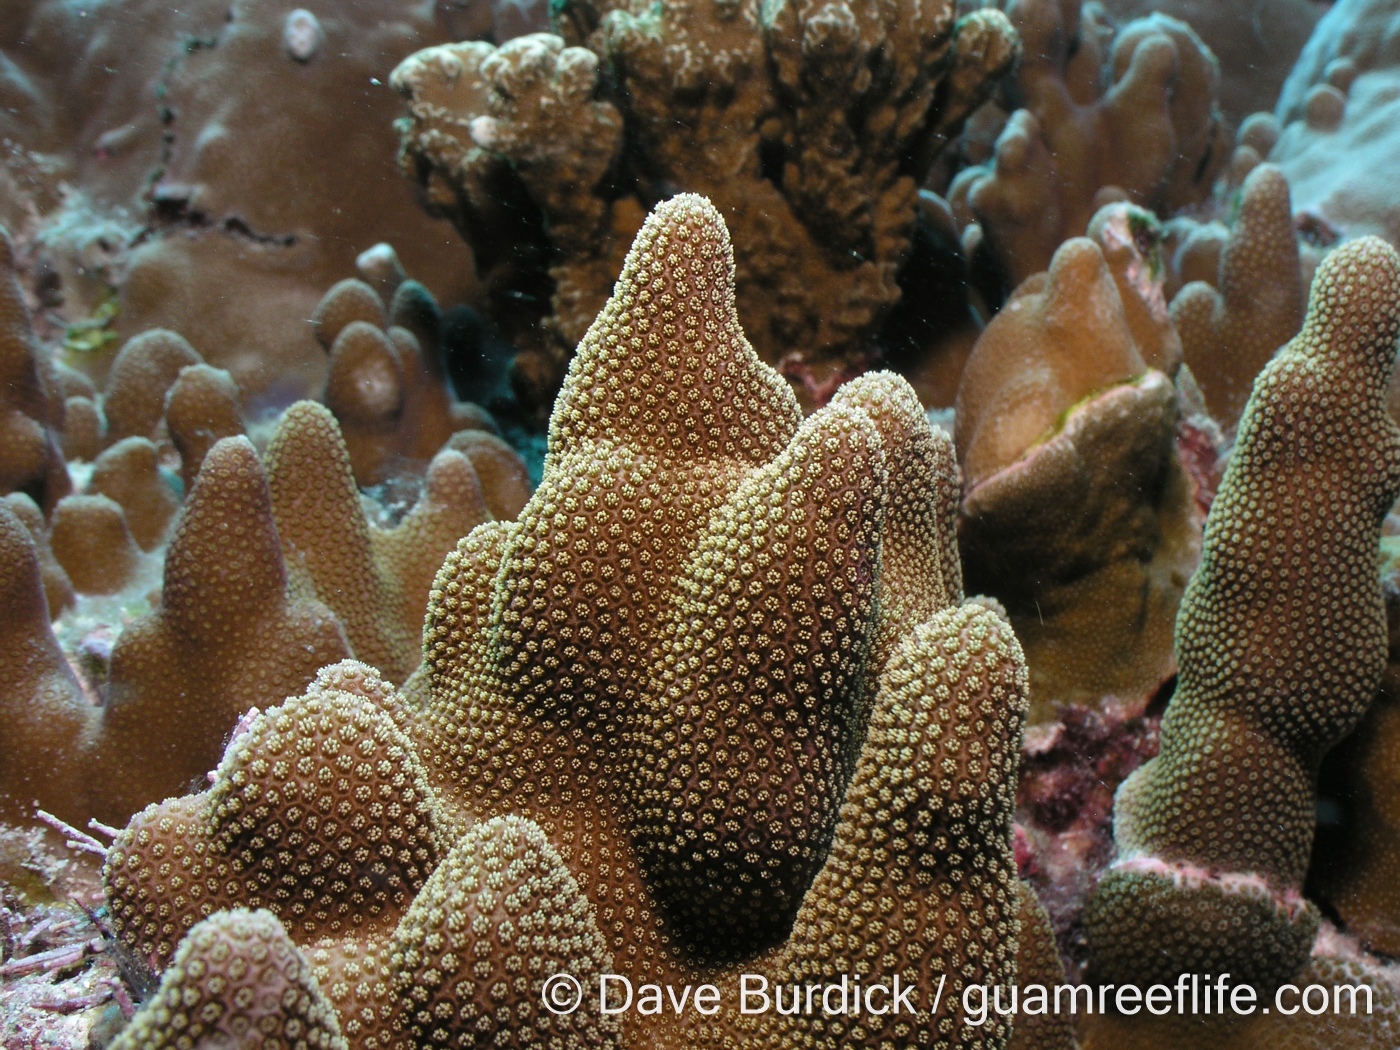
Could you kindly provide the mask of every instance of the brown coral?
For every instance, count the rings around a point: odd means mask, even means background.
[[[72,489],[60,445],[64,408],[56,371],[34,336],[29,313],[15,273],[14,247],[6,230],[0,226],[0,495],[19,490],[31,496],[46,513]]]
[[[130,436],[156,438],[164,415],[166,394],[184,368],[203,363],[203,359],[179,333],[163,329],[151,329],[134,337],[126,342],[113,361],[108,375],[102,406],[107,425],[107,438],[114,441]]]
[[[448,387],[436,344],[440,320],[436,303],[420,284],[405,281],[390,291],[390,315],[378,293],[362,280],[348,279],[334,285],[319,304],[313,320],[317,338],[330,356],[323,400],[339,422],[358,484],[365,486],[378,484],[405,461],[425,463],[459,430],[495,427],[489,416],[475,404],[458,402]],[[520,458],[507,449],[505,456]]]
[[[87,809],[80,759],[90,739],[94,716],[50,630],[39,559],[30,532],[10,508],[8,501],[0,501],[0,634],[0,665],[7,669],[0,730],[0,810],[10,821],[23,816],[37,797],[62,818],[80,820]]]
[[[179,508],[179,501],[172,484],[160,473],[158,449],[148,438],[133,436],[117,442],[96,457],[86,492],[108,497],[120,505],[133,537],[143,551],[152,551],[162,543]]]
[[[48,538],[48,528],[41,511],[31,498],[22,493],[11,493],[2,500],[28,530],[35,547],[50,618],[56,618],[76,601],[72,583],[63,568],[54,557]],[[17,551],[18,547],[11,547],[11,551]]]
[[[1238,214],[1221,253],[1215,287],[1200,281],[1186,285],[1171,303],[1171,317],[1180,335],[1186,362],[1198,382],[1212,416],[1224,426],[1234,426],[1242,412],[1254,379],[1274,353],[1296,334],[1303,321],[1305,297],[1287,181],[1276,166],[1260,164],[1244,181]]]
[[[539,34],[514,40],[498,49],[476,42],[421,51],[399,66],[392,82],[410,103],[402,128],[404,168],[472,243],[497,316],[515,340],[534,340],[535,369],[559,368],[602,304],[648,204],[682,188],[710,196],[735,233],[739,314],[761,357],[774,364],[788,355],[819,383],[865,359],[868,341],[900,298],[899,271],[910,251],[918,186],[935,155],[1016,58],[1015,36],[999,11],[955,19],[952,0],[886,7],[841,3],[822,9],[791,3],[733,5],[705,0],[635,10],[614,4],[565,3],[556,12],[564,39]],[[520,304],[549,298],[548,341],[530,333],[538,311],[521,311]]]
[[[1004,601],[1030,663],[1036,720],[1048,714],[1053,703],[1073,699],[1096,701],[1106,694],[1139,697],[1170,675],[1172,626],[1182,589],[1197,556],[1199,527],[1190,487],[1174,448],[1178,415],[1176,391],[1163,374],[1146,368],[1113,278],[1096,244],[1073,238],[1056,251],[1049,272],[1027,280],[984,331],[964,371],[957,404],[957,447],[966,482],[959,532],[969,585]]]
[[[305,599],[288,599],[286,573],[263,469],[246,438],[225,439],[209,452],[166,553],[161,603],[156,611],[126,627],[113,650],[102,729],[103,743],[95,758],[95,774],[105,787],[93,810],[102,818],[119,820],[152,798],[177,790],[217,763],[220,740],[247,709],[299,691],[320,666],[349,654],[340,625],[324,606]]]
[[[411,0],[384,0],[371,10],[344,0],[315,5],[316,45],[296,58],[284,42],[293,5],[250,2],[231,9],[223,0],[195,0],[178,8],[147,0],[94,10],[72,8],[60,0],[34,0],[10,11],[2,40],[4,86],[26,97],[23,106],[7,89],[0,115],[4,138],[45,156],[71,190],[60,205],[44,207],[52,230],[41,252],[49,272],[61,276],[62,320],[78,323],[94,306],[116,307],[109,331],[125,338],[157,325],[179,331],[254,398],[269,392],[278,402],[314,395],[324,375],[324,361],[305,323],[324,289],[353,268],[357,253],[391,236],[412,271],[447,302],[462,302],[476,294],[470,252],[430,220],[395,173],[393,120],[399,101],[384,86],[395,63],[416,49],[456,39],[434,7]],[[87,257],[86,244],[101,235],[117,258],[106,274]],[[90,355],[95,377],[111,362],[106,351]]]
[[[306,963],[271,913],[238,909],[220,913],[202,922],[191,932],[165,974],[149,1005],[112,1045],[113,1050],[168,1050],[195,1045],[239,1045],[253,1038],[264,1046],[314,1047],[318,1050],[346,1050],[334,1012]]]
[[[131,533],[121,506],[104,495],[69,495],[54,508],[49,541],[55,556],[80,594],[114,594],[134,583],[143,566],[142,553]]]
[[[339,618],[355,656],[380,669],[392,682],[402,683],[421,660],[420,637],[428,587],[438,566],[459,539],[488,517],[479,483],[469,462],[453,451],[445,451],[430,467],[426,492],[407,519],[391,532],[374,527],[365,519],[346,447],[335,419],[324,406],[300,401],[285,412],[265,454],[272,512],[295,592],[319,599]]]
[[[366,669],[344,664],[234,741],[207,794],[151,806],[118,839],[106,871],[114,918],[123,941],[159,966],[202,913],[247,900],[275,908],[320,974],[353,1045],[435,1046],[488,1032],[505,1044],[543,1047],[573,1031],[609,1046],[615,1033],[595,1014],[564,1022],[541,1008],[542,982],[556,964],[662,982],[736,981],[738,971],[698,968],[698,959],[731,958],[772,981],[898,978],[916,991],[913,1013],[847,1019],[756,1017],[619,1018],[617,1044],[778,1046],[807,1039],[876,1046],[892,1040],[982,1048],[1002,1045],[1005,1021],[983,1033],[933,1014],[934,973],[947,971],[950,1004],[966,982],[1005,983],[1013,978],[1019,905],[1008,826],[1026,689],[1019,647],[1005,622],[982,603],[959,605],[951,542],[952,460],[900,380],[878,376],[803,424],[787,386],[749,348],[735,319],[727,238],[716,210],[685,195],[663,205],[641,232],[614,295],[583,344],[554,415],[544,481],[517,522],[479,525],[447,559],[433,587],[425,636],[426,667],[405,703]],[[392,854],[415,872],[371,883],[389,894],[380,913],[356,906],[327,934],[354,885],[359,842],[372,862],[382,836],[419,834],[421,846]],[[891,646],[863,742],[854,735],[888,584],[890,607],[923,618]],[[399,897],[433,866],[443,813],[482,822],[438,864],[392,933]],[[885,445],[916,453],[901,475],[923,481],[926,500],[892,503]],[[413,747],[379,767],[355,741],[403,733]],[[696,927],[693,899],[707,896],[728,941]],[[367,812],[397,769],[401,809]],[[364,728],[342,742],[340,710],[363,712]],[[310,864],[279,845],[294,830]],[[351,957],[361,977],[336,981]],[[355,694],[329,705],[328,688]]]
[[[1092,969],[1100,981],[1172,980],[1179,971],[1223,972],[1272,989],[1304,966],[1317,927],[1318,911],[1299,894],[1314,830],[1314,793],[1320,756],[1356,724],[1370,702],[1386,663],[1386,627],[1375,561],[1380,524],[1400,490],[1400,431],[1385,413],[1384,398],[1400,328],[1400,256],[1377,238],[1362,238],[1332,253],[1317,274],[1303,331],[1273,358],[1256,383],[1207,525],[1202,561],[1183,598],[1177,639],[1180,681],[1162,725],[1162,754],[1134,773],[1119,790],[1114,821],[1120,858],[1100,883],[1088,911]],[[1295,545],[1305,538],[1316,545],[1308,557]]]
[[[1103,15],[1081,12],[1079,0],[1018,0],[1007,5],[1008,15],[1023,39],[1024,55],[1009,93],[1017,107],[997,141],[993,160],[962,172],[949,193],[964,226],[976,222],[981,228],[980,248],[1008,291],[1047,266],[1054,251],[1067,238],[1081,235],[1098,206],[1120,198],[1165,215],[1209,196],[1216,175],[1228,158],[1221,118],[1214,107],[1219,78],[1214,57],[1187,24],[1157,13],[1117,29],[1094,22]]]
[[[183,368],[165,396],[164,415],[167,430],[180,458],[181,476],[187,491],[192,486],[205,456],[217,441],[245,433],[245,427],[239,405],[239,391],[229,372],[203,364]]]

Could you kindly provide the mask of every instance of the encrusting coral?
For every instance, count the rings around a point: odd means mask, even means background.
[[[1172,625],[1182,590],[1198,555],[1200,523],[1189,482],[1176,452],[1177,393],[1169,378],[1144,363],[1145,350],[1161,360],[1163,344],[1143,292],[1161,302],[1160,286],[1146,276],[1150,258],[1137,256],[1135,281],[1116,282],[1096,242],[1076,237],[1058,248],[1047,273],[1028,278],[991,321],[968,360],[958,392],[955,439],[966,484],[958,530],[969,586],[1003,600],[1025,650],[1031,674],[1034,719],[1043,718],[1057,701],[1096,701],[1108,693],[1132,698],[1149,692],[1172,673]],[[1138,301],[1139,325],[1157,344],[1140,347],[1119,288]],[[1130,241],[1118,240],[1119,254],[1135,254]],[[1123,231],[1105,217],[1104,228]]]
[[[481,524],[450,554],[434,583],[424,638],[425,666],[401,696],[360,663],[325,668],[306,694],[259,716],[230,745],[208,791],[147,808],[116,840],[105,871],[115,930],[130,951],[163,969],[198,921],[232,906],[274,911],[338,1014],[350,1047],[469,1045],[859,1045],[1004,1046],[1006,1018],[976,1028],[952,1023],[963,984],[1013,980],[1020,898],[1009,831],[1027,680],[1008,624],[984,603],[963,602],[951,554],[956,475],[946,439],[935,436],[905,383],[873,375],[804,423],[786,383],[757,359],[737,324],[728,236],[714,207],[685,194],[660,206],[639,234],[613,296],[582,344],[553,416],[544,480],[518,521]],[[839,1017],[759,1015],[601,1016],[591,995],[575,1014],[540,1009],[544,978],[562,970],[589,984],[603,971],[659,983],[738,982],[725,960],[780,982],[857,978],[915,987],[914,1011]],[[144,1019],[151,1047],[174,1045],[178,1024]],[[886,606],[914,622],[887,640]],[[948,974],[939,1015],[932,1014],[940,973]],[[914,484],[892,491],[892,472]]]
[[[1058,246],[1068,238],[1083,234],[1092,215],[1102,204],[1124,199],[1164,215],[1208,197],[1216,176],[1228,159],[1223,124],[1216,107],[1218,71],[1214,57],[1187,24],[1156,13],[1114,29],[1097,9],[1082,11],[1078,0],[1014,0],[1006,11],[1023,40],[1023,57],[1006,91],[1015,110],[1000,133],[992,160],[961,172],[948,192],[976,266],[991,267],[1004,295],[1032,274],[1045,270]],[[966,229],[975,223],[980,232],[969,242]]]
[[[1198,281],[1186,285],[1171,302],[1171,317],[1180,336],[1185,359],[1199,385],[1213,418],[1226,427],[1237,423],[1255,378],[1275,352],[1297,333],[1303,321],[1305,297],[1288,184],[1277,166],[1263,164],[1251,171],[1242,188],[1238,212],[1220,256],[1218,278],[1213,285]]]
[[[1318,927],[1318,910],[1300,894],[1315,827],[1314,796],[1320,757],[1360,721],[1386,667],[1387,634],[1377,566],[1379,526],[1400,492],[1400,431],[1385,412],[1385,393],[1400,332],[1400,257],[1378,238],[1361,238],[1334,251],[1317,272],[1303,329],[1265,368],[1244,411],[1236,444],[1207,523],[1202,560],[1183,597],[1176,642],[1180,681],[1163,721],[1161,754],[1131,775],[1117,793],[1114,829],[1120,857],[1098,885],[1087,913],[1092,974],[1099,981],[1171,982],[1181,972],[1229,972],[1233,980],[1273,989],[1304,967]]]
[[[645,10],[584,1],[559,4],[553,13],[560,36],[531,34],[496,48],[480,41],[433,48],[412,55],[395,70],[392,83],[408,101],[409,115],[401,124],[403,169],[426,190],[431,209],[452,219],[474,250],[498,322],[526,350],[512,379],[526,400],[548,401],[571,351],[603,304],[648,206],[681,188],[713,198],[734,234],[739,315],[761,358],[825,385],[867,359],[869,341],[900,297],[899,275],[912,246],[918,187],[934,157],[1017,57],[1016,37],[1000,12],[986,10],[958,20],[952,0],[926,0],[904,5],[837,4],[819,9],[796,3],[667,2]]]

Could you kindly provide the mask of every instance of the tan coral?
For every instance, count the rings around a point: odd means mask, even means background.
[[[152,1009],[145,1011],[111,1043],[113,1050],[170,1050],[189,1045],[237,1044],[255,1032],[265,1044],[314,1047],[320,1050],[346,1050],[334,1010],[318,986],[310,968],[270,912],[234,910],[207,918],[192,931],[154,993]]]
[[[1151,212],[1125,202],[1116,202],[1101,208],[1089,223],[1085,234],[1098,245],[1116,285],[1128,327],[1145,365],[1170,377],[1174,376],[1182,360],[1182,342],[1170,314],[1165,292],[1166,273],[1160,246],[1166,235]]]
[[[4,618],[0,636],[0,665],[8,670],[0,728],[0,810],[8,820],[28,818],[34,800],[41,798],[48,809],[66,819],[81,821],[87,809],[86,788],[81,772],[81,759],[90,742],[96,713],[84,696],[51,631],[39,558],[28,529],[10,508],[9,501],[0,501],[0,608]]]
[[[157,610],[126,627],[113,649],[102,730],[103,743],[94,759],[94,774],[104,788],[93,809],[102,819],[119,821],[150,799],[175,790],[214,767],[222,738],[249,708],[298,692],[322,665],[349,654],[341,627],[328,609],[313,601],[287,598],[287,576],[262,466],[246,438],[229,438],[209,452],[166,552],[161,604]]]
[[[325,288],[352,269],[358,252],[391,236],[411,271],[451,304],[471,299],[476,291],[470,251],[446,237],[395,174],[393,121],[399,108],[397,97],[381,89],[395,63],[416,49],[460,38],[447,29],[451,17],[410,0],[388,0],[371,11],[341,0],[314,7],[321,34],[315,53],[300,61],[284,45],[287,21],[296,6],[254,1],[231,10],[222,0],[195,0],[174,10],[150,0],[99,15],[42,0],[13,11],[4,40],[6,83],[18,85],[29,104],[0,109],[3,137],[42,154],[73,192],[43,209],[58,220],[40,250],[45,266],[62,275],[63,322],[78,322],[98,303],[118,306],[111,330],[124,338],[156,325],[178,330],[255,399],[269,393],[279,402],[315,395],[325,365],[305,322]],[[98,233],[115,261],[99,269],[88,255]],[[110,363],[110,352],[88,354],[95,377]]]
[[[203,363],[202,358],[180,334],[164,329],[151,329],[127,341],[112,363],[107,380],[102,406],[107,423],[107,440],[114,441],[131,436],[155,438],[164,415],[166,393],[175,382],[183,368]]]
[[[48,354],[39,346],[16,274],[14,248],[7,231],[0,227],[0,495],[19,490],[31,495],[46,513],[72,489],[60,445],[64,407],[57,376]]]
[[[1070,700],[1096,702],[1107,694],[1139,698],[1172,674],[1172,628],[1181,592],[1198,556],[1200,526],[1189,483],[1176,452],[1177,392],[1165,376],[1146,367],[1125,313],[1117,286],[1094,241],[1073,238],[1058,249],[1048,273],[1027,280],[988,326],[968,362],[958,394],[956,442],[966,482],[959,531],[969,586],[1005,601],[1030,663],[1035,720],[1045,717],[1054,703]]]
[[[1386,606],[1389,647],[1387,666],[1376,696],[1356,729],[1324,758],[1319,781],[1319,805],[1334,808],[1334,820],[1320,821],[1307,878],[1343,920],[1346,928],[1369,950],[1393,957],[1400,949],[1400,890],[1393,875],[1400,858],[1400,825],[1397,821],[1397,767],[1393,760],[1400,723],[1400,591],[1400,544],[1383,526],[1381,545],[1381,577]]]
[[[406,462],[424,464],[458,431],[483,427],[494,430],[496,425],[480,407],[457,401],[449,388],[438,354],[437,337],[440,321],[436,303],[424,287],[409,281],[396,289],[390,303],[394,312],[388,316],[379,294],[363,281],[348,279],[337,283],[324,297],[313,320],[317,337],[329,353],[328,374],[322,398],[340,425],[358,484],[365,486],[377,485]],[[415,330],[430,342],[422,345]],[[399,327],[398,319],[413,327]]]
[[[140,548],[132,536],[121,505],[103,495],[69,495],[56,506],[53,513],[50,543],[56,558],[63,567],[78,594],[114,594],[135,583],[145,564]]]
[[[161,474],[157,448],[148,438],[133,436],[117,442],[96,458],[86,493],[106,496],[120,504],[133,537],[143,551],[152,551],[162,543],[179,508],[179,500],[170,481]]]
[[[350,863],[359,837],[436,824],[436,807],[482,823],[439,866],[401,920],[387,959],[367,920],[355,950],[371,969],[333,995],[352,1046],[381,1046],[399,1024],[390,1046],[427,1047],[489,1031],[507,1045],[548,1046],[554,1032],[586,1032],[601,1045],[777,1047],[818,1037],[871,1047],[902,1039],[943,1047],[1001,1047],[1005,1022],[983,1032],[949,1022],[962,984],[1013,980],[1019,896],[1010,844],[1010,815],[1027,686],[1021,652],[1006,622],[982,603],[962,604],[950,565],[953,464],[901,380],[882,376],[803,423],[787,385],[755,358],[735,320],[727,237],[715,209],[685,195],[662,206],[641,232],[613,298],[584,342],[554,415],[544,481],[517,521],[479,525],[447,559],[433,586],[425,638],[426,668],[409,703],[361,677],[373,724],[400,728],[412,742],[405,782],[428,787],[399,813],[344,810],[355,835],[326,849],[324,864]],[[286,909],[332,893],[279,848],[227,853],[203,828],[230,819],[197,796],[152,806],[121,835],[106,873],[118,936],[159,965],[202,911],[233,903],[175,893],[158,857],[179,846],[181,876]],[[895,974],[915,992],[913,1011],[848,1025],[811,1018],[621,1016],[616,1033],[587,1012],[563,1031],[539,1000],[554,960],[661,982],[737,986],[738,970],[703,967],[705,958],[727,957],[770,980]],[[264,716],[224,756],[213,794],[269,801],[250,816],[270,837],[307,826],[310,815],[267,781],[319,783],[318,769],[344,754],[346,798],[376,799],[389,770],[320,743],[338,737],[332,724],[295,729],[320,687]],[[891,608],[937,607],[892,646],[862,744],[851,736],[878,632],[885,543],[916,544],[893,560]],[[929,502],[886,511],[885,439],[924,460],[899,469],[924,480]],[[288,932],[330,977],[345,971],[345,953],[295,915]],[[678,916],[684,887],[710,898],[728,944]],[[262,723],[288,727],[278,746],[308,756],[297,767],[273,762]],[[769,877],[744,880],[743,849],[773,857]],[[938,1016],[931,1011],[942,959],[958,967]],[[849,896],[883,910],[889,926],[847,906]],[[216,874],[241,862],[268,879]],[[668,852],[677,839],[698,857]],[[670,880],[658,894],[646,873]],[[650,773],[660,758],[673,776]]]
[[[1007,291],[1046,267],[1060,242],[1083,233],[1098,206],[1120,198],[1165,215],[1209,196],[1216,174],[1228,158],[1221,117],[1214,107],[1219,76],[1213,55],[1186,23],[1158,14],[1120,26],[1106,54],[1096,25],[1077,0],[1024,0],[1008,5],[1008,13],[1022,37],[1025,55],[1010,92],[1018,109],[1006,124],[990,164],[965,169],[949,192],[963,226],[976,221],[983,233],[980,249],[997,269]]]
[[[1228,427],[1237,423],[1256,376],[1275,352],[1295,335],[1303,322],[1305,296],[1287,180],[1273,164],[1256,167],[1244,182],[1237,216],[1221,253],[1215,288],[1199,281],[1186,285],[1171,303],[1172,319],[1179,331],[1186,361],[1200,385],[1213,418]]]
[[[1361,238],[1331,253],[1318,272],[1303,329],[1270,363],[1256,382],[1206,528],[1203,559],[1184,596],[1176,638],[1180,681],[1163,721],[1161,754],[1134,772],[1117,792],[1114,828],[1120,857],[1099,883],[1087,911],[1091,967],[1097,980],[1173,980],[1180,971],[1230,972],[1236,980],[1271,989],[1291,979],[1305,965],[1318,923],[1318,910],[1300,894],[1315,828],[1314,794],[1321,755],[1357,724],[1375,693],[1387,660],[1385,613],[1376,568],[1380,525],[1400,489],[1400,431],[1386,413],[1384,400],[1400,328],[1400,257],[1379,238]],[[1293,546],[1325,528],[1325,545],[1300,558]]]
[[[365,519],[346,447],[334,417],[324,406],[300,401],[285,412],[265,454],[272,511],[295,593],[318,599],[336,614],[356,657],[378,668],[394,683],[402,683],[421,660],[420,638],[429,582],[442,560],[462,536],[488,517],[479,485],[468,461],[450,451],[430,469],[427,492],[404,522],[390,533],[372,526]],[[392,547],[397,557],[380,557]]]
[[[450,438],[445,447],[458,451],[469,459],[481,482],[485,500],[492,516],[501,520],[514,520],[528,501],[533,491],[528,472],[519,454],[508,444],[496,435],[481,429],[473,428],[459,431]]]
[[[1049,917],[1030,886],[1021,881],[1020,935],[1016,977],[1020,993],[1020,1008],[1015,1015],[1006,1050],[1079,1050],[1073,1015],[1049,1009],[1027,1010],[1030,986],[1037,985],[1052,992],[1055,987],[1066,983],[1066,977]]]
[[[14,514],[28,530],[35,546],[50,618],[55,619],[76,600],[71,580],[54,556],[48,540],[48,527],[39,508],[30,497],[22,493],[12,493],[2,499],[10,511]]]
[[[549,336],[532,368],[559,368],[602,304],[648,203],[683,189],[709,195],[729,223],[737,249],[739,314],[761,357],[772,364],[796,353],[789,366],[821,384],[866,360],[869,341],[900,297],[899,270],[911,250],[918,185],[940,149],[1017,57],[1015,34],[999,11],[984,11],[958,20],[951,0],[887,7],[840,3],[828,9],[790,3],[732,5],[703,0],[632,10],[620,4],[565,3],[557,13],[562,39],[541,34],[514,40],[497,50],[476,42],[419,52],[396,69],[393,84],[409,101],[409,117],[401,125],[404,170],[426,188],[432,209],[448,216],[474,245],[485,281],[496,288],[492,310],[512,338],[527,339],[538,314],[520,306],[550,296]],[[552,394],[547,375],[534,380]]]
[[[218,440],[243,434],[246,430],[239,405],[239,390],[227,371],[200,364],[183,368],[166,395],[164,413],[166,428],[181,460],[181,475],[187,492],[192,486],[205,456]]]

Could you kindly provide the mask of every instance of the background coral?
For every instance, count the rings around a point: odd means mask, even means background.
[[[1218,71],[1214,57],[1187,23],[1156,13],[1115,28],[1099,9],[1053,0],[1014,0],[1006,12],[1022,38],[1024,56],[1005,92],[1007,109],[1014,110],[997,138],[993,156],[984,164],[965,168],[948,191],[975,268],[983,268],[994,304],[1031,274],[1044,270],[1061,241],[1084,233],[1091,217],[1102,204],[1122,198],[1164,215],[1209,196],[1216,175],[1228,159],[1223,121],[1217,109]],[[975,224],[978,231],[969,239],[967,228]]]
[[[1055,702],[1148,694],[1172,672],[1171,639],[1177,604],[1199,550],[1199,522],[1189,484],[1176,452],[1177,393],[1165,375],[1147,368],[1124,309],[1118,285],[1095,242],[1079,237],[1060,246],[1047,273],[1027,279],[988,326],[970,355],[958,393],[955,439],[966,483],[958,534],[969,587],[1004,601],[1030,664],[1035,721],[1048,717]]]
[[[1295,212],[1306,218],[1310,234],[1326,246],[1341,238],[1375,233],[1400,244],[1400,213],[1390,189],[1395,183],[1393,168],[1395,153],[1390,144],[1396,121],[1395,90],[1398,60],[1394,32],[1400,9],[1392,0],[1340,0],[1325,14],[1289,76],[1274,110],[1284,128],[1269,159],[1280,167],[1291,187]]]
[[[71,489],[58,438],[63,423],[64,407],[53,362],[34,337],[29,311],[15,275],[14,248],[8,233],[0,226],[0,492],[25,491],[47,512]]]
[[[1277,350],[1296,334],[1303,321],[1305,297],[1288,185],[1278,167],[1263,164],[1252,171],[1242,186],[1238,214],[1221,251],[1215,287],[1199,280],[1186,285],[1171,303],[1171,317],[1180,335],[1186,361],[1202,391],[1212,417],[1227,427],[1237,423],[1256,376]]]
[[[304,323],[324,288],[352,267],[358,253],[380,241],[393,240],[412,271],[452,303],[475,294],[470,253],[445,227],[428,219],[393,174],[395,98],[385,85],[394,63],[415,49],[452,39],[431,5],[397,2],[369,9],[346,1],[316,5],[300,56],[287,46],[289,6],[257,0],[193,2],[173,12],[164,4],[99,2],[81,5],[46,0],[14,6],[4,32],[3,133],[13,146],[49,158],[70,190],[65,201],[47,206],[41,264],[52,280],[50,298],[68,324],[113,305],[104,330],[125,338],[157,325],[180,331],[217,367],[227,369],[249,398],[266,392],[280,404],[315,392],[325,365]],[[101,225],[118,261],[106,272],[90,264],[86,246]],[[104,378],[109,349],[83,357],[98,382]]]
[[[550,396],[568,354],[602,304],[647,206],[680,188],[709,194],[735,232],[740,315],[761,356],[773,364],[793,353],[789,366],[822,382],[863,360],[870,339],[901,295],[898,279],[914,230],[916,190],[933,156],[1016,57],[1015,36],[997,11],[956,20],[949,0],[930,0],[901,9],[840,5],[827,17],[794,4],[725,6],[708,1],[695,5],[665,4],[642,13],[584,3],[562,5],[555,14],[562,37],[521,37],[497,50],[481,42],[422,51],[396,69],[393,83],[410,104],[401,128],[404,170],[425,188],[433,211],[449,216],[473,245],[498,317],[512,337],[532,344],[536,356],[517,364],[516,383],[536,403]],[[531,328],[542,312],[548,317],[544,338]]]

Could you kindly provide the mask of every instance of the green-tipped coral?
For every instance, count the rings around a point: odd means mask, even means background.
[[[1318,910],[1300,894],[1314,830],[1314,793],[1320,757],[1358,722],[1374,695],[1385,665],[1388,637],[1377,566],[1380,524],[1400,490],[1400,431],[1386,413],[1385,394],[1400,331],[1400,256],[1380,239],[1363,238],[1340,247],[1319,269],[1303,329],[1260,374],[1240,424],[1237,443],[1206,526],[1202,563],[1186,589],[1177,623],[1178,689],[1163,721],[1161,754],[1134,773],[1117,793],[1115,830],[1120,856],[1096,889],[1087,913],[1093,976],[1105,982],[1169,982],[1182,972],[1231,973],[1233,980],[1272,988],[1303,968],[1317,928]]]

